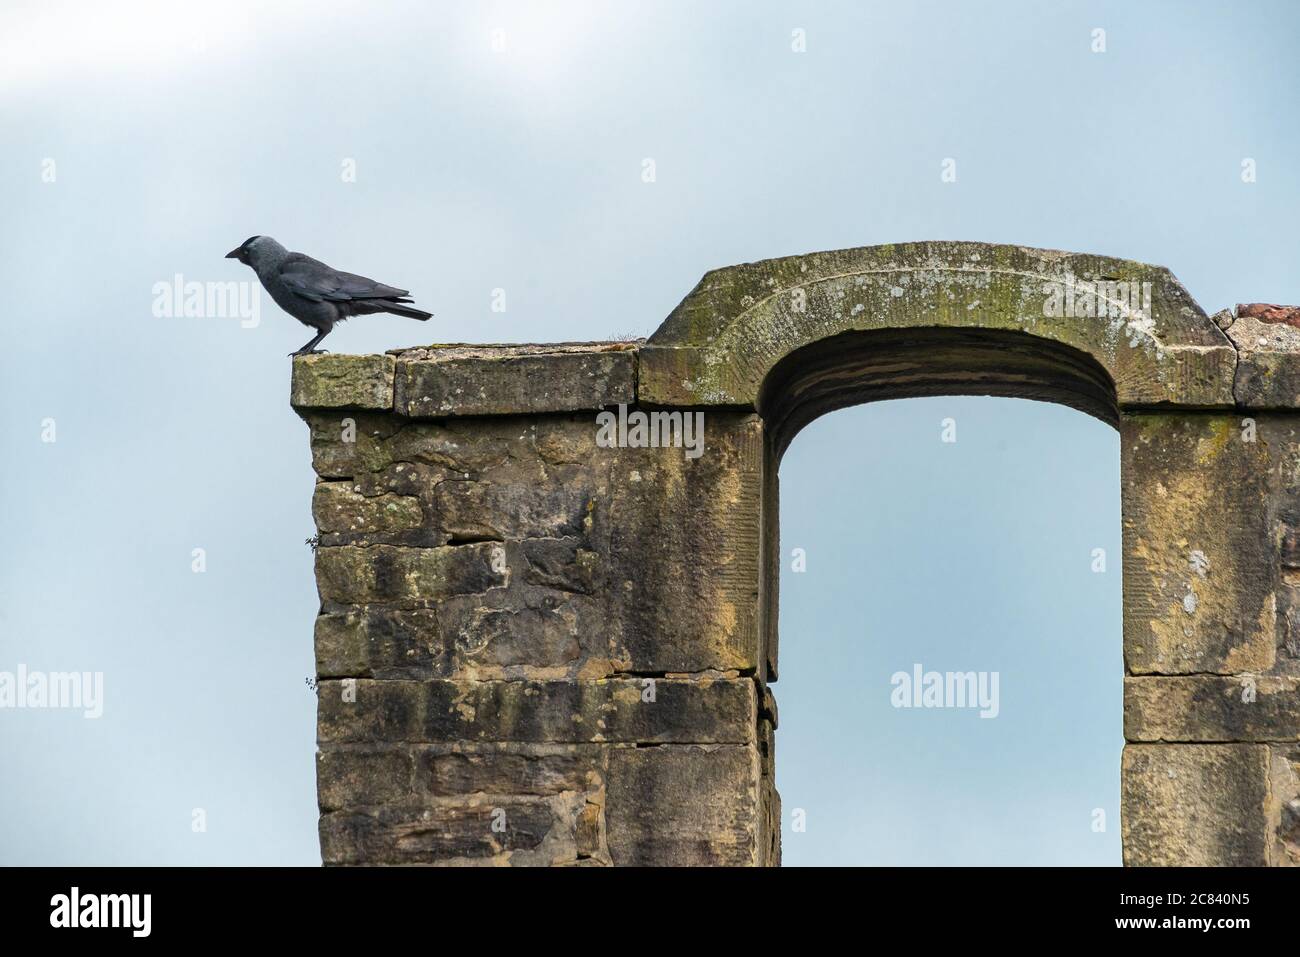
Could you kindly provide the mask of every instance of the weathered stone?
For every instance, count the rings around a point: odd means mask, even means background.
[[[581,538],[545,538],[524,541],[521,546],[525,563],[524,578],[528,583],[565,592],[588,594],[594,592],[600,576],[599,557],[596,552],[584,547]]]
[[[393,408],[395,359],[391,356],[383,355],[360,356],[319,354],[294,357],[292,368],[291,403],[296,409],[362,409],[389,410]]]
[[[496,805],[447,806],[437,805],[421,808],[369,808],[323,813],[320,823],[322,858],[327,865],[374,863],[395,864],[467,863],[508,863],[517,855],[524,859],[519,863],[553,864],[577,858],[573,835],[577,808],[562,816],[551,803],[514,801]],[[556,830],[564,832],[554,843],[568,852],[547,850],[548,840]]]
[[[762,655],[759,622],[759,539],[762,520],[762,424],[756,416],[721,412],[704,414],[705,452],[697,459],[688,459],[679,448],[618,449],[611,477],[611,544],[606,589],[617,609],[621,632],[616,643],[616,656],[630,672],[683,673],[713,669],[754,672]]]
[[[751,865],[761,863],[758,823],[758,759],[753,747],[664,747],[611,750],[605,812],[609,852],[614,865],[662,866]]]
[[[323,678],[327,677],[370,676],[370,654],[365,614],[350,610],[345,613],[319,615],[314,624],[314,644],[317,676]]]
[[[439,664],[450,652],[439,623],[442,607],[405,609],[380,606],[358,606],[341,613],[324,613],[316,619],[315,640],[318,677],[422,678],[434,676],[440,672]]]
[[[316,554],[317,578],[321,597],[324,602],[353,603],[393,600],[435,600],[457,595],[480,593],[507,584],[509,573],[505,560],[505,550],[500,544],[485,543],[440,548],[405,548],[383,545],[367,547],[346,546],[318,548]]]
[[[419,501],[413,497],[388,494],[364,496],[356,492],[351,482],[322,482],[317,484],[312,505],[313,516],[319,532],[358,533],[389,532],[418,528],[424,520]]]
[[[1266,671],[1273,665],[1276,640],[1274,587],[1279,573],[1269,526],[1269,459],[1265,442],[1246,441],[1238,419],[1230,415],[1125,415],[1121,430],[1121,468],[1123,515],[1124,635],[1125,659],[1131,674]]]
[[[451,479],[441,481],[429,492],[429,524],[453,541],[538,537],[560,537],[581,534],[584,529],[584,521],[597,496],[588,476],[575,476],[576,481],[559,485],[508,484],[496,478],[474,481]]]
[[[768,777],[761,792],[763,797],[763,809],[761,818],[766,838],[761,842],[762,854],[758,863],[766,867],[777,867],[781,865],[782,844],[781,840],[782,804],[779,792],[776,789],[772,778]]]
[[[396,417],[341,410],[332,412],[320,411],[302,413],[311,430],[312,467],[322,479],[352,478],[370,471],[382,470],[392,462],[392,454],[387,440],[399,430]]]
[[[1167,741],[1224,742],[1300,740],[1300,678],[1247,675],[1228,677],[1198,675],[1193,676],[1131,677],[1125,679],[1125,736],[1128,741],[1145,742]]]
[[[1300,306],[1287,306],[1275,304],[1256,303],[1238,304],[1235,313],[1237,318],[1248,318],[1271,324],[1284,324],[1300,328]]]
[[[1248,409],[1292,409],[1300,405],[1300,330],[1294,323],[1282,318],[1270,318],[1239,314],[1227,332],[1239,355],[1235,378],[1235,395],[1239,406]]]
[[[402,427],[393,434],[388,444],[392,462],[433,467],[425,473],[438,482],[448,478],[476,480],[499,468],[512,479],[528,476],[543,477],[545,472],[536,464],[531,445],[537,419],[497,418],[433,421],[411,421],[395,417]]]
[[[1300,866],[1300,747],[1292,745],[1270,747],[1270,771],[1268,817],[1271,828],[1270,857],[1269,864],[1273,866]]]
[[[1122,818],[1124,863],[1129,866],[1265,866],[1270,832],[1267,815],[1269,747],[1249,744],[1127,744],[1124,751],[1122,766]]]
[[[539,861],[520,860],[515,863],[559,863],[585,857],[609,860],[604,848],[603,820],[605,745],[492,745],[488,751],[466,752],[461,744],[413,747],[405,745],[331,745],[317,755],[318,787],[322,812],[360,810],[368,820],[352,822],[362,833],[340,824],[348,819],[335,815],[334,845],[325,852],[326,863],[356,862],[347,858],[358,837],[370,843],[371,863],[436,863],[440,856],[479,858],[522,848],[539,848],[539,837],[550,837],[550,847]],[[482,819],[475,811],[485,806],[502,815],[488,820],[505,837],[486,838],[478,824]],[[427,824],[429,831],[441,830],[445,844],[426,833],[417,839],[409,828]],[[372,816],[373,809],[387,809],[395,814]],[[539,806],[549,806],[549,816],[536,811]],[[528,839],[519,840],[519,830],[528,833]],[[522,819],[514,810],[525,809]]]
[[[950,242],[930,242],[858,248],[750,263],[709,272],[667,319],[641,352],[639,401],[670,406],[740,405],[758,410],[765,379],[778,362],[807,345],[844,333],[888,329],[955,327],[1022,333],[1065,345],[1094,359],[1113,379],[1120,407],[1173,403],[1204,407],[1231,407],[1235,354],[1225,337],[1166,269],[1128,261],[1011,246]],[[964,381],[977,383],[985,370],[970,369]],[[1129,297],[1134,288],[1142,301]]]
[[[1282,524],[1279,530],[1281,534],[1280,555],[1280,564],[1284,569],[1293,570],[1300,570],[1300,527],[1292,520]]]
[[[586,532],[607,479],[610,455],[603,451],[596,456],[594,419],[549,418],[456,420],[457,428],[429,422],[412,422],[394,432],[365,419],[353,420],[353,439],[349,443],[337,418],[321,416],[313,418],[313,443],[318,470],[327,477],[347,477],[350,491],[367,499],[388,495],[417,499],[423,513],[423,523],[415,530],[325,531],[331,544],[386,542],[419,545],[580,535]],[[470,423],[480,424],[478,435]]]
[[[1277,594],[1278,641],[1277,645],[1275,671],[1300,676],[1300,580],[1300,576],[1293,573],[1286,573]]]
[[[414,759],[408,748],[401,744],[372,747],[360,747],[344,750],[334,749],[317,752],[318,799],[322,812],[360,806],[407,805],[417,801],[413,780]]]
[[[533,346],[447,346],[399,352],[396,367],[396,411],[411,418],[436,418],[569,411],[591,409],[635,401],[635,350],[626,343],[537,345]]]
[[[606,619],[603,607],[595,598],[543,589],[519,588],[485,601],[475,597],[449,599],[440,606],[442,625],[439,664],[434,673],[439,676],[480,678],[576,676],[588,659],[608,660],[609,651],[603,625]],[[586,677],[600,677],[611,672],[606,666],[597,673],[583,672]]]
[[[530,429],[537,454],[545,466],[589,466],[597,454],[596,438],[598,433],[594,416],[587,414],[572,416],[546,416],[533,419]],[[547,474],[556,474],[548,469]]]
[[[763,776],[770,776],[774,775],[775,751],[775,727],[767,717],[761,717],[759,723],[757,737],[759,752],[763,765]]]
[[[585,805],[579,815],[575,832],[575,841],[579,858],[597,858],[601,856],[604,848],[603,831],[603,805],[589,801]]]
[[[321,677],[430,678],[496,679],[517,677],[552,678],[568,676],[603,677],[613,672],[606,629],[607,613],[600,599],[554,589],[510,586],[481,595],[452,596],[429,608],[404,608],[381,605],[356,606],[319,616],[316,623],[317,672]]]
[[[431,796],[449,797],[479,794],[547,796],[567,792],[594,792],[603,786],[604,756],[606,749],[603,745],[494,745],[488,750],[448,750],[448,746],[436,746],[418,749],[416,759],[416,779],[420,788]]]
[[[746,743],[754,741],[756,722],[755,690],[753,680],[673,679],[610,679],[566,681],[413,681],[356,679],[326,680],[319,683],[318,738],[322,744],[377,741],[436,742],[512,742]],[[355,701],[345,700],[344,682],[354,682]]]

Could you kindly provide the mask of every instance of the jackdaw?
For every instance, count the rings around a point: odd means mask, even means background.
[[[395,288],[358,275],[336,270],[304,254],[289,251],[269,236],[253,236],[226,255],[252,267],[266,291],[281,308],[304,324],[317,329],[317,335],[291,356],[311,354],[324,351],[315,348],[337,323],[355,315],[389,313],[421,320],[431,319],[432,314],[413,307],[407,290]]]

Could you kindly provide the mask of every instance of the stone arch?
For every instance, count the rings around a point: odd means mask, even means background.
[[[1230,408],[1236,355],[1228,339],[1165,268],[1103,257],[975,243],[936,242],[870,247],[770,260],[709,272],[648,341],[642,357],[643,401],[756,407],[765,379],[781,361],[800,349],[851,331],[943,329],[1015,332],[1071,348],[1092,358],[1112,379],[1118,406],[1132,408],[1171,405]]]
[[[791,437],[820,413],[870,399],[945,393],[997,394],[1061,401],[1108,421],[1121,431],[1125,707],[1122,812],[1126,864],[1280,864],[1300,862],[1300,349],[1289,311],[1262,307],[1209,318],[1166,269],[1106,257],[946,241],[882,246],[768,260],[709,272],[646,342],[427,347],[378,356],[312,356],[295,359],[291,402],[311,427],[320,611],[315,624],[322,855],[326,863],[769,864],[779,861],[780,805],[774,786],[777,465]],[[598,421],[659,413],[662,423],[705,422],[699,455],[671,443],[601,442]]]

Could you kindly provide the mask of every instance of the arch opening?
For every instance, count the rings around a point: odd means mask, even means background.
[[[989,865],[1118,864],[1122,695],[1119,434],[1054,403],[932,396],[836,411],[804,431],[780,471],[782,680],[772,686],[781,709],[775,768],[782,809],[782,859],[789,864]],[[937,700],[922,703],[913,668],[946,679]],[[952,444],[943,440],[941,421],[951,415],[959,426]],[[950,678],[975,676],[955,697]],[[980,700],[962,699],[978,683]]]
[[[766,637],[768,677],[787,715],[821,707],[817,695],[807,695],[807,661],[799,661],[798,693],[787,700],[778,681],[777,652],[782,605],[780,591],[789,570],[790,547],[783,548],[786,532],[781,526],[784,491],[782,460],[794,439],[813,422],[850,407],[901,399],[985,396],[1033,400],[1015,406],[1049,403],[1079,411],[1112,427],[1105,431],[1115,443],[1120,422],[1120,404],[1113,376],[1093,355],[1056,340],[1017,330],[948,325],[842,331],[816,340],[792,351],[773,364],[758,390],[756,408],[765,426],[768,465],[764,469],[765,502],[762,535],[767,551],[760,602]],[[1106,626],[1114,632],[1113,654],[1105,657],[1106,674],[1114,678],[1105,680],[1109,704],[1098,716],[1099,723],[1109,719],[1118,731],[1119,695],[1123,674],[1119,589],[1120,571],[1116,564],[1107,579],[1115,586],[1108,608],[1114,620]],[[1097,530],[1097,539],[1106,538],[1104,549],[1119,556],[1119,458],[1117,448],[1104,458],[1111,475],[1107,485],[1114,521]],[[1035,593],[1014,595],[1004,587],[985,597],[996,606],[1041,607],[1044,601],[1043,589],[1053,587],[1045,582],[1029,586]],[[1110,777],[1118,780],[1118,756],[1109,754],[1122,746],[1122,734],[1115,740],[1097,741],[1093,750],[1106,755],[1093,770],[1092,778]],[[1098,809],[1116,825],[1119,794],[1117,787],[1089,788],[1090,809]],[[853,534],[852,528],[866,521],[851,503],[843,514],[835,509],[837,521],[849,516],[845,538],[888,553],[895,545],[883,540],[872,544],[867,536]],[[823,608],[841,608],[850,618],[849,605],[862,599],[853,597],[848,585],[836,592],[821,596],[815,603]],[[980,573],[949,569],[943,586],[949,591],[969,587],[967,579]],[[983,620],[985,608],[981,605],[963,610],[962,617],[974,613],[979,622],[964,620],[962,628],[975,632],[994,625]],[[1016,568],[1012,575],[1032,579],[1036,566],[1009,555],[1004,564]],[[974,667],[974,671],[1014,670],[1044,649],[1039,648],[994,668]],[[920,517],[914,536],[929,542],[944,540],[941,529],[923,530],[927,519]],[[893,641],[889,651],[898,657],[897,667],[912,666],[908,649]],[[1007,477],[996,464],[990,473],[973,478],[988,487]],[[1119,853],[1113,848],[1101,859],[1079,848],[1078,859],[1096,863],[1107,863]],[[957,659],[939,663],[943,672],[950,666],[963,673],[971,663],[958,654]],[[1080,547],[1078,573],[1094,578],[1088,570],[1089,549]],[[1098,662],[1075,660],[1075,672],[1098,671]],[[855,760],[871,763],[880,759],[867,745]],[[823,490],[813,494],[817,509],[826,507]],[[893,592],[910,588],[899,581],[885,590]],[[932,623],[947,620],[931,606]],[[857,503],[864,497],[874,501],[878,492],[859,496],[848,501]],[[943,628],[937,626],[922,640],[930,640]],[[1037,859],[1027,850],[1020,862]],[[914,627],[925,633],[927,626],[919,620]],[[1008,526],[1016,525],[1010,514],[1003,519]],[[1004,503],[1003,507],[1020,514],[1014,505]],[[806,708],[799,703],[802,697],[810,698]],[[844,697],[837,691],[832,691],[830,699]],[[1033,771],[1024,770],[1027,781],[1033,778]],[[889,402],[892,407],[916,404]],[[926,742],[918,740],[913,745],[922,749]],[[801,659],[806,642],[799,641]],[[1056,510],[1063,511],[1059,498],[1055,502]],[[938,434],[928,440],[938,446]],[[919,655],[915,661],[924,663],[926,655]],[[1110,758],[1114,766],[1101,769]],[[874,440],[861,444],[876,448]],[[902,564],[920,569],[906,559]],[[941,855],[933,863],[945,863]],[[954,583],[954,574],[964,580]],[[1047,560],[1039,555],[1038,565]],[[896,568],[885,574],[899,574]]]

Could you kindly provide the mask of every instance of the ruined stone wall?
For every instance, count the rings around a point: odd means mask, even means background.
[[[451,349],[381,357],[316,356],[296,362],[294,401],[311,428],[320,612],[315,629],[319,682],[319,790],[322,854],[326,863],[509,862],[515,864],[763,864],[772,859],[771,704],[764,701],[756,615],[759,508],[760,423],[753,413],[711,416],[705,453],[691,460],[679,449],[598,448],[595,410],[635,400],[635,346],[611,346]]]
[[[1126,415],[1120,429],[1124,536],[1125,748],[1122,773],[1124,859],[1134,865],[1300,865],[1300,413],[1300,309],[1248,305],[1213,316],[1235,350],[1232,412],[1186,411]]]
[[[1257,415],[1170,414],[1125,416],[1122,433],[1125,641],[1125,748],[1122,773],[1123,838],[1125,863],[1231,865],[1300,864],[1300,651],[1297,645],[1295,556],[1286,542],[1295,540],[1300,416],[1265,413]]]
[[[1136,263],[1013,247],[942,243],[838,251],[710,272],[649,342],[432,347],[379,356],[314,356],[295,359],[292,403],[310,426],[317,529],[320,835],[324,863],[697,864],[778,864],[780,807],[774,786],[778,460],[797,430],[823,412],[868,399],[947,393],[1015,395],[1064,402],[1113,422],[1121,430],[1124,561],[1125,746],[1121,811],[1126,864],[1300,864],[1300,333],[1288,313],[1252,308],[1208,318],[1167,271]],[[596,413],[619,407],[706,413],[702,455],[675,448],[603,447]],[[1061,289],[1090,304],[1060,316]],[[1116,303],[1117,282],[1147,295]]]

